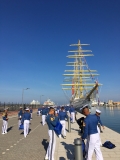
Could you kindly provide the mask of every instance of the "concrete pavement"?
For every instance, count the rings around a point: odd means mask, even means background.
[[[74,160],[74,139],[78,138],[80,137],[78,133],[79,129],[79,125],[78,127],[77,123],[73,123],[75,124],[71,124],[71,133],[68,132],[67,134],[67,138],[66,139],[60,138],[62,139],[57,138],[57,148],[55,156],[55,160]],[[103,155],[104,160],[120,160],[120,134],[106,127],[105,128],[103,132],[102,134],[101,132],[101,138],[102,144],[106,141],[108,140],[115,144],[116,146],[117,147],[113,149],[109,149],[102,147],[101,146],[101,150]],[[78,113],[77,116],[77,118],[79,118],[83,116],[84,115],[82,115]],[[95,155],[93,155],[93,160],[95,160]],[[66,127],[67,129],[67,125],[68,125],[66,121]]]
[[[0,134],[0,160],[21,160],[44,160],[45,155],[48,144],[48,130],[47,125],[43,126],[41,124],[41,117],[38,117],[35,112],[33,115],[33,120],[31,121],[30,130],[31,128],[30,134],[26,137],[28,138],[24,138],[23,131],[19,130],[18,129],[18,121],[16,117],[14,118],[9,119],[8,125],[9,123],[8,132],[8,133],[4,135]],[[2,126],[2,121],[0,121],[0,129]]]
[[[31,128],[30,134],[26,137],[28,138],[24,138],[23,131],[19,130],[18,129],[18,122],[17,117],[10,118],[8,123],[9,125],[8,129],[8,133],[4,135],[0,134],[0,160],[28,160],[44,160],[49,141],[48,133],[48,129],[47,125],[43,126],[41,124],[41,117],[37,116],[36,111],[33,115],[33,120],[31,121],[30,130]],[[71,124],[71,133],[67,132],[67,138],[65,139],[61,138],[60,140],[57,136],[57,141],[55,153],[55,160],[74,160],[74,139],[81,137],[78,135],[79,127],[76,122],[75,124]],[[115,144],[116,148],[110,150],[103,147],[101,147],[102,152],[103,154],[104,160],[120,160],[120,134],[106,127],[103,133],[101,133],[101,137],[102,143],[103,143],[108,140]],[[76,118],[80,118],[82,115],[78,113]],[[0,121],[0,128],[2,128],[2,121]],[[93,160],[95,160],[95,156],[93,154]],[[66,121],[66,130],[68,125]]]

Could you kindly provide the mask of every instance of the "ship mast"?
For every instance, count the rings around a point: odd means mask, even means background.
[[[87,68],[87,64],[85,63],[84,58],[87,56],[93,56],[93,54],[83,54],[85,53],[89,53],[93,51],[89,50],[84,50],[83,51],[82,46],[87,46],[90,44],[81,44],[79,39],[78,44],[71,44],[70,46],[78,47],[77,48],[77,50],[71,50],[67,52],[71,53],[75,53],[73,55],[69,55],[66,57],[74,59],[74,62],[68,62],[66,65],[75,68],[72,70],[65,70],[65,72],[72,72],[67,74],[63,74],[65,77],[64,82],[68,82],[61,85],[64,87],[65,86],[69,87],[67,88],[61,88],[64,90],[72,90],[74,89],[73,95],[72,96],[72,100],[77,99],[84,98],[86,91],[88,94],[91,89],[90,87],[92,87],[92,89],[95,85],[95,83],[88,83],[91,79],[91,74],[92,76],[96,76],[100,74],[98,74],[92,73],[94,72],[98,72],[95,70],[90,70]],[[86,70],[85,68],[86,66]]]

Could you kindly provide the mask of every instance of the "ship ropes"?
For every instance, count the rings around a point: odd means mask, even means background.
[[[89,50],[83,49],[85,47],[89,45],[90,44],[81,44],[79,39],[78,44],[72,44],[69,46],[73,47],[73,50],[68,51],[69,53],[70,54],[66,57],[71,61],[68,61],[66,66],[70,69],[64,71],[65,73],[63,74],[64,78],[64,83],[62,84],[62,88],[65,94],[65,95],[70,102],[74,104],[75,103],[79,101],[81,101],[80,105],[81,104],[87,100],[87,101],[91,101],[95,99],[98,94],[98,87],[102,84],[99,84],[97,80],[96,81],[98,75],[99,75],[96,70],[90,70],[90,69],[87,63],[86,58],[87,57],[93,56],[94,55],[90,53],[93,51]]]

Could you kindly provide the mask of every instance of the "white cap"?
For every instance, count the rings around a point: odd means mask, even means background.
[[[27,110],[29,110],[29,108],[24,109]]]
[[[97,113],[101,113],[101,111],[97,109],[96,110]]]
[[[81,111],[89,105],[87,104],[85,105],[81,108],[80,109]]]

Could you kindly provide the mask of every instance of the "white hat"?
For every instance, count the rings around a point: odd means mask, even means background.
[[[29,110],[29,108],[24,109],[27,110]]]
[[[97,113],[101,113],[101,111],[97,109],[96,110]]]
[[[81,111],[89,105],[87,104],[85,105],[81,108],[80,109]]]

